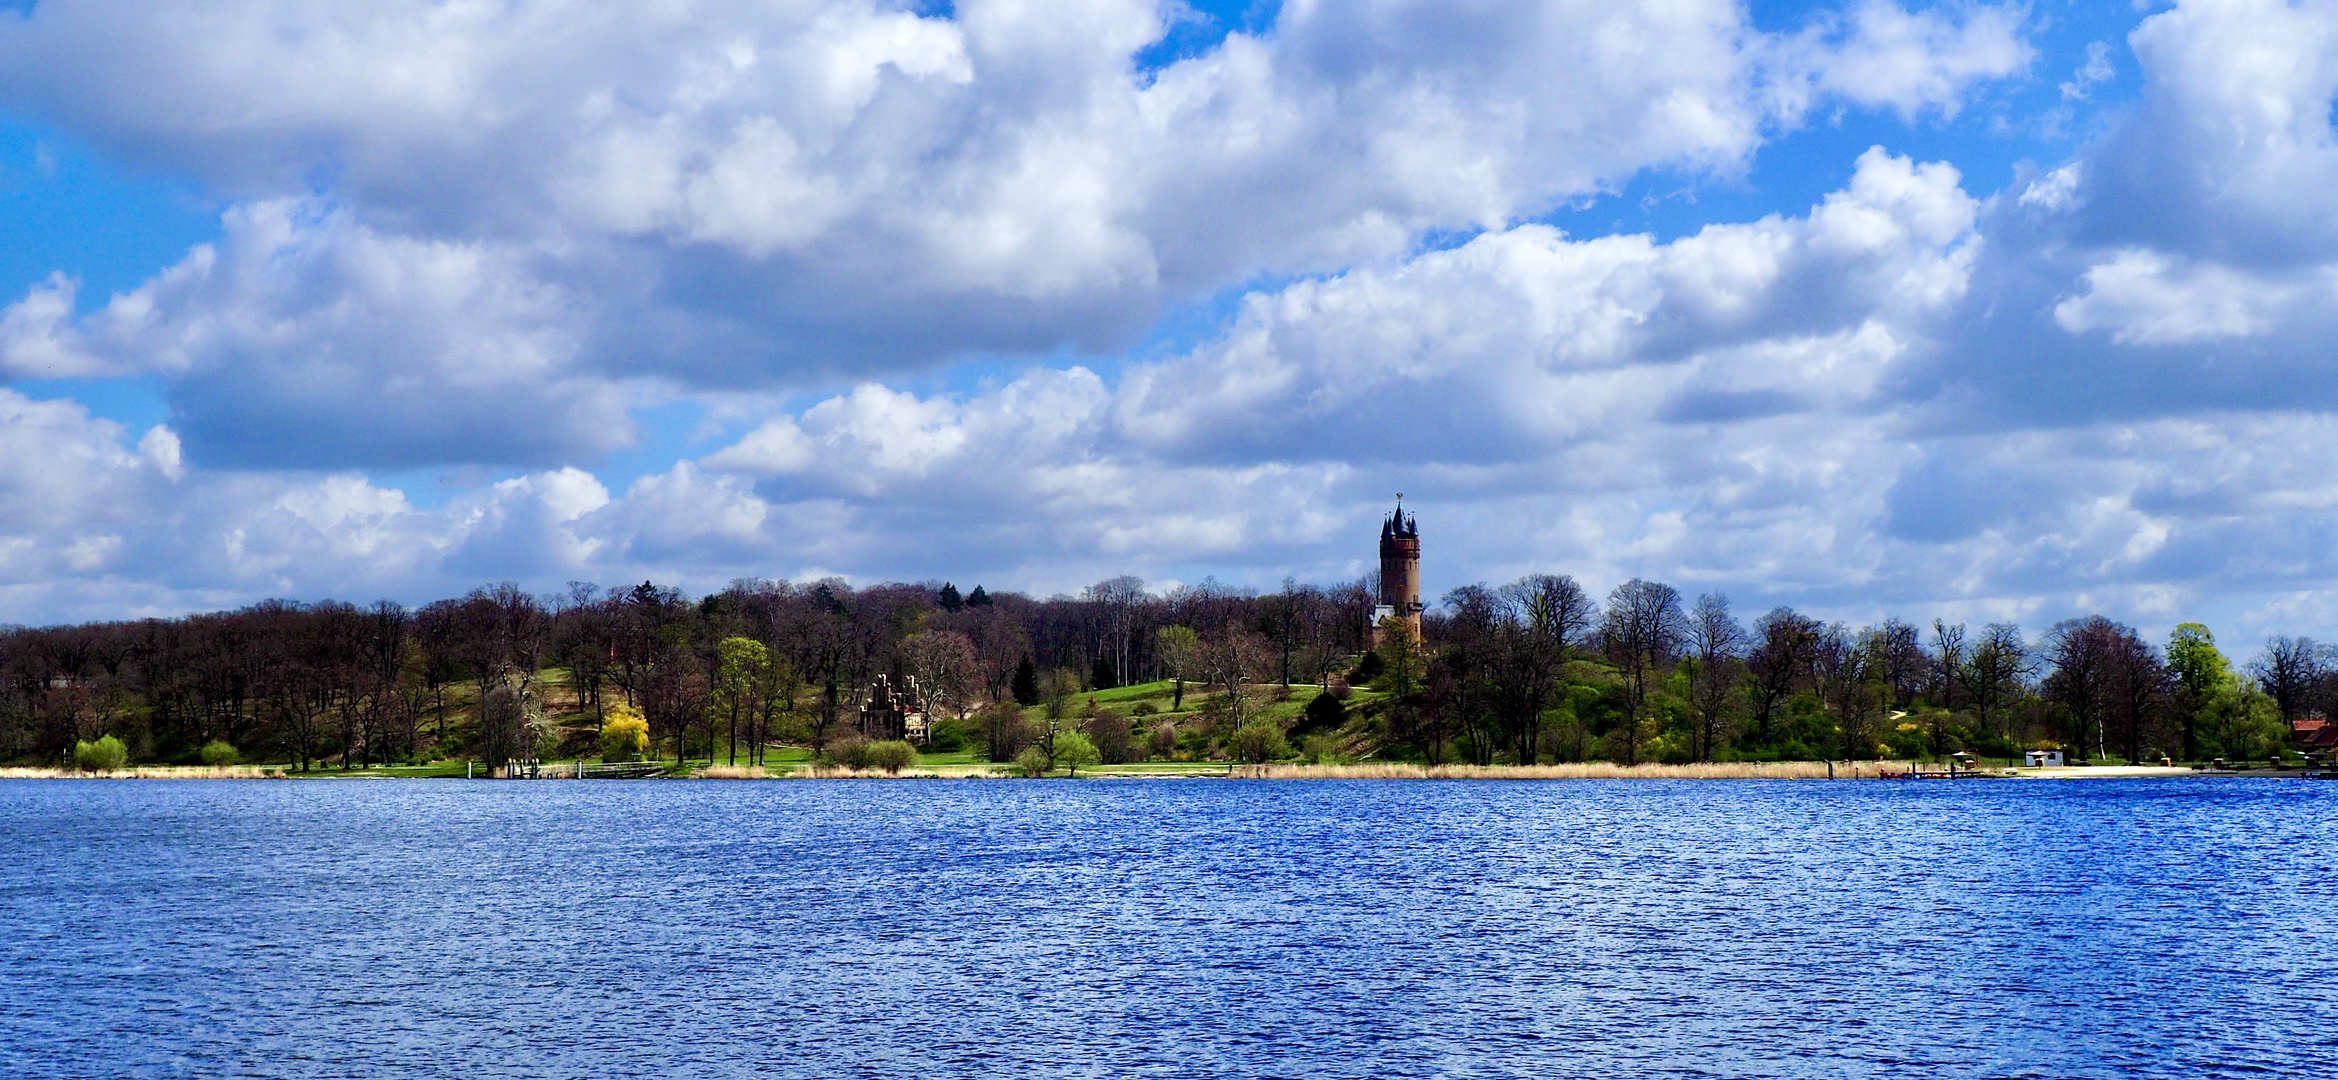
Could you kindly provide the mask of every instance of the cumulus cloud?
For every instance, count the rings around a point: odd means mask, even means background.
[[[1048,592],[1126,571],[1333,578],[1365,572],[1373,512],[1399,488],[1428,512],[1434,586],[1560,568],[1602,585],[1638,574],[1857,618],[1887,612],[2045,621],[2095,606],[2144,622],[2221,613],[2252,633],[2326,591],[2337,385],[2328,372],[2338,240],[2329,102],[2338,88],[2338,14],[2325,5],[2232,0],[2152,13],[2130,39],[2144,95],[2101,139],[1991,195],[1946,162],[1870,150],[1808,211],[1710,225],[1682,237],[1571,235],[1535,215],[1657,168],[1729,176],[1771,135],[1845,103],[1930,123],[2035,62],[2017,9],[1860,4],[1785,35],[1754,32],[1734,5],[1287,4],[1275,26],[1153,71],[1131,62],[1168,22],[1153,4],[960,4],[951,18],[868,4],[699,2],[588,13],[535,6],[52,3],[0,27],[0,92],[235,196],[219,242],[81,316],[70,277],[34,283],[0,315],[0,369],[15,378],[150,372],[171,386],[172,421],[140,434],[1,390],[0,598],[59,614],[270,593],[422,596],[490,578],[674,581],[705,589],[737,574],[944,575]],[[579,468],[631,439],[624,407],[646,395],[810,393],[754,416],[737,438],[615,489]],[[439,462],[514,464],[526,472],[425,509],[355,470]],[[1115,355],[1166,303],[1240,291],[1225,324],[1166,354]],[[1054,357],[1061,359],[964,392],[910,391],[901,375],[956,356]],[[2053,106],[2087,101],[2113,72],[2108,48],[2091,51]]]
[[[464,272],[490,312],[556,325],[574,340],[494,345],[566,353],[606,378],[651,377],[693,386],[790,386],[891,374],[964,354],[1126,346],[1169,302],[1202,297],[1260,275],[1316,274],[1402,254],[1432,230],[1499,228],[1653,167],[1736,171],[1769,131],[1831,94],[1882,107],[1949,109],[1975,81],[2016,71],[2025,55],[2012,16],[1981,5],[1955,19],[1868,2],[1845,34],[1776,39],[1745,27],[1739,6],[1719,0],[1650,5],[1292,2],[1267,34],[1239,35],[1158,71],[1138,72],[1131,56],[1166,32],[1168,17],[1150,0],[1046,4],[974,0],[945,19],[866,0],[708,0],[584,13],[562,4],[49,1],[0,22],[0,97],[60,118],[100,145],[194,176],[246,200],[230,219],[298,218],[322,176],[331,211],[299,236],[250,241],[299,245],[321,264],[406,260],[407,270],[275,294],[178,296],[186,319],[292,318],[317,331],[329,367],[369,357],[377,372],[321,374],[320,383],[430,382],[433,369],[469,371],[482,339],[384,341],[362,320],[328,343],[330,311],[294,312],[299,303],[395,313],[416,302],[407,275]],[[37,292],[12,338],[29,359],[58,331],[52,296]],[[200,423],[219,395],[192,394],[184,405],[196,454],[224,450]],[[480,453],[512,462],[563,442],[550,435]],[[159,363],[130,347],[79,353],[113,366]],[[442,432],[422,430],[408,441],[443,447]]]

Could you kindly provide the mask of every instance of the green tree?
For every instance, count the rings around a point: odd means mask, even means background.
[[[738,731],[741,720],[752,720],[762,712],[760,694],[767,691],[770,657],[766,645],[752,639],[734,636],[722,639],[717,648],[717,667],[710,682],[707,708],[710,725],[718,720],[727,728],[729,740],[728,764],[737,764]]]
[[[1057,735],[1054,741],[1052,760],[1054,764],[1069,768],[1071,776],[1076,778],[1078,767],[1098,765],[1102,759],[1098,748],[1088,736],[1076,731],[1067,731]]]
[[[2203,714],[2233,680],[2228,661],[2216,647],[2211,632],[2201,623],[2183,623],[2172,632],[2166,651],[2167,661],[2176,683],[2176,709],[2181,731],[2182,751],[2186,761],[2199,760],[2200,724]]]
[[[1021,750],[1014,759],[1014,764],[1025,776],[1034,778],[1046,775],[1053,767],[1053,760],[1044,749],[1035,744]]]
[[[1382,641],[1375,653],[1380,661],[1380,676],[1391,693],[1400,698],[1408,696],[1419,689],[1423,662],[1418,642],[1407,620],[1392,615],[1381,620]]]
[[[1016,703],[1026,707],[1038,705],[1042,699],[1037,669],[1033,658],[1027,654],[1016,669],[1011,685],[1011,693]]]
[[[199,752],[200,759],[205,765],[213,767],[223,767],[237,765],[240,760],[240,755],[236,747],[224,740],[214,739],[202,747]]]

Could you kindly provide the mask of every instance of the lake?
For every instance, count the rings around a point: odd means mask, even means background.
[[[8,869],[0,893],[0,1075],[1307,1075],[2328,1075],[2338,1043],[2335,786],[2297,781],[2178,779],[1933,783],[1730,781],[93,782],[0,781]]]

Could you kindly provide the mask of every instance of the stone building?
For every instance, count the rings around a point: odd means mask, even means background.
[[[1403,619],[1417,643],[1421,633],[1421,615],[1424,609],[1420,591],[1420,546],[1416,519],[1403,511],[1400,493],[1395,511],[1384,520],[1379,543],[1380,567],[1380,595],[1372,616],[1371,643],[1377,649],[1383,637],[1382,620],[1391,617]]]
[[[886,674],[879,674],[868,690],[860,715],[859,728],[863,737],[875,741],[902,739],[917,743],[924,743],[929,735],[927,706],[914,676],[907,676],[897,687]]]

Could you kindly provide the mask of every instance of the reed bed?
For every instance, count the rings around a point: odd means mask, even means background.
[[[255,766],[140,766],[126,769],[92,772],[61,768],[19,767],[0,768],[0,779],[246,779],[283,778],[283,771]]]
[[[1407,763],[1367,763],[1336,765],[1281,764],[1237,766],[1230,774],[1237,779],[1778,779],[1823,779],[1829,776],[1828,762],[1752,762],[1625,766],[1607,762],[1514,766],[1441,765],[1428,767]],[[1842,778],[1874,778],[1884,766],[1871,762],[1835,763],[1833,775]]]
[[[715,766],[711,765],[702,770],[702,778],[725,780],[758,780],[767,778],[767,772],[764,766]]]

